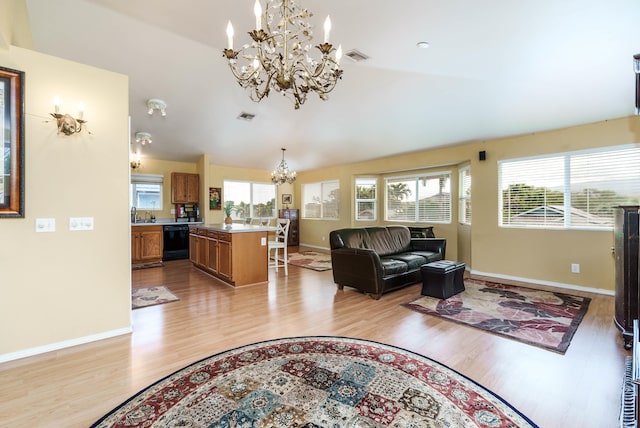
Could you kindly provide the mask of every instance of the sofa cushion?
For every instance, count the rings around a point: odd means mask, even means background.
[[[436,252],[429,251],[423,250],[420,251],[416,250],[411,250],[411,254],[417,255],[422,257],[426,259],[425,263],[441,260],[441,256],[440,253]]]
[[[385,257],[381,257],[380,259],[383,272],[383,276],[393,275],[396,274],[400,274],[408,271],[408,267],[407,263],[403,262],[403,261]]]
[[[399,254],[394,254],[387,257],[393,259],[402,261],[406,263],[408,267],[408,270],[420,269],[421,265],[428,263],[428,259],[421,255],[413,253],[397,253]]]
[[[369,234],[366,228],[354,228],[352,229],[344,229],[340,230],[335,233],[332,233],[332,243],[331,241],[332,248],[342,248],[340,247],[363,249],[373,249],[369,235]]]
[[[382,257],[405,251],[410,247],[411,238],[407,227],[401,226],[388,226],[386,227],[378,227],[366,228],[369,235],[370,243],[371,247],[376,253]]]

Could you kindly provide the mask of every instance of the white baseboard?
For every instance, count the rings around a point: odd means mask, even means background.
[[[10,353],[0,355],[0,364],[2,363],[37,355],[70,347],[97,341],[121,335],[132,333],[132,327],[130,327],[109,331],[97,334],[45,345]]]
[[[300,242],[299,247],[305,247],[317,249],[326,251],[330,251],[330,247],[324,247],[313,245],[301,243]]]
[[[614,296],[614,290],[599,289],[570,284],[560,283],[551,281],[547,281],[506,275],[482,272],[474,270],[470,270],[471,275],[476,275],[508,280],[525,282],[534,284],[538,284],[548,286],[570,290],[600,294],[605,295]]]

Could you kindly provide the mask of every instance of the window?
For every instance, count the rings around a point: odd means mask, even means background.
[[[355,202],[356,208],[355,213],[357,221],[375,221],[377,218],[377,204],[376,200],[377,196],[377,178],[356,178],[355,183]]]
[[[459,169],[459,223],[467,225],[471,225],[471,185],[471,172],[470,165]]]
[[[139,210],[163,210],[163,200],[162,196],[163,192],[163,176],[154,174],[131,174],[130,193],[130,203],[131,207],[135,207]]]
[[[339,183],[336,179],[335,181],[329,181],[305,184],[302,185],[303,201],[303,210],[302,217],[308,219],[339,219],[339,204],[340,194]]]
[[[640,200],[640,148],[627,146],[613,149],[595,151],[567,153],[541,157],[503,161],[499,163],[500,190],[501,194],[500,200],[499,221],[501,226],[557,228],[611,228],[613,224],[613,207],[620,205],[637,205]]]
[[[386,179],[386,196],[385,219],[389,221],[397,221],[421,223],[425,222],[434,223],[451,223],[451,172],[444,173],[423,174],[418,176],[392,177]]]
[[[263,218],[276,218],[276,196],[277,192],[275,184],[267,183],[259,183],[236,181],[229,181],[225,180],[223,192],[223,204],[231,200],[233,206],[231,214],[232,219]]]

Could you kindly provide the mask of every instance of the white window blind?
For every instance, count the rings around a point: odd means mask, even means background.
[[[561,228],[611,228],[613,224],[613,207],[620,205],[637,205],[640,200],[640,147],[625,147],[605,150],[585,152],[576,152],[536,158],[503,161],[499,163],[500,189],[500,222],[502,226]]]
[[[470,165],[459,169],[459,222],[463,224],[471,225],[472,212],[471,207],[471,172]]]
[[[339,219],[339,206],[340,192],[339,183],[336,179],[335,181],[329,181],[313,183],[307,183],[302,185],[303,200],[302,217],[308,219]]]
[[[451,223],[451,172],[426,174],[416,176],[398,177],[391,177],[386,179],[386,196],[385,219],[389,221],[399,221],[421,223]]]
[[[355,213],[357,221],[375,221],[377,218],[377,178],[356,178],[355,183],[355,202],[356,208]]]

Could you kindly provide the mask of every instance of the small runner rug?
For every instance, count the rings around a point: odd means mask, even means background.
[[[296,266],[310,269],[318,271],[324,271],[332,269],[330,254],[314,252],[315,251],[302,251],[304,252],[290,253],[288,263]]]
[[[447,367],[426,357],[395,347],[365,340],[335,337],[298,337],[273,340],[244,346],[209,357],[174,373],[140,392],[99,420],[91,427],[222,427],[227,428],[272,427],[276,428],[295,427],[304,428],[337,427],[364,428],[487,427],[516,428],[537,427],[532,422],[504,400],[480,385]]]
[[[172,293],[167,287],[163,286],[154,286],[156,287],[138,288],[132,289],[132,309],[162,304],[179,300],[179,298]]]
[[[591,299],[565,294],[472,279],[465,279],[465,291],[444,300],[428,296],[424,296],[401,305],[419,312],[440,317],[522,342],[564,354],[568,347],[574,334],[587,311]]]

